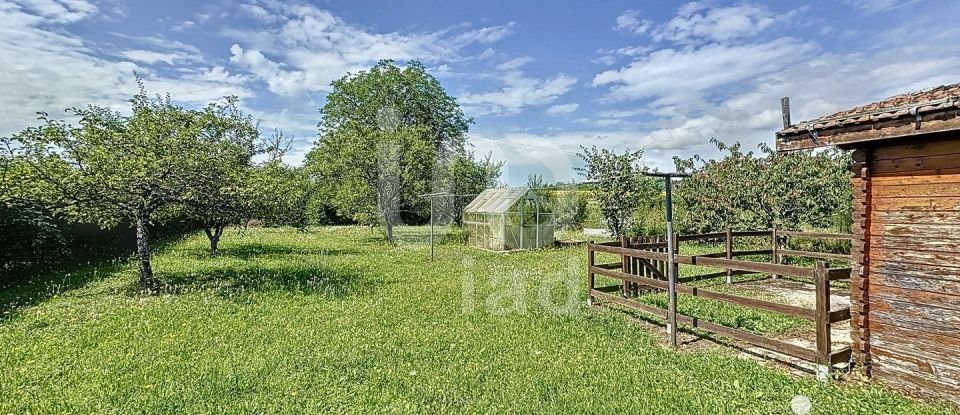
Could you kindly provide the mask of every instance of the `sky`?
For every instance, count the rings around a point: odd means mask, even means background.
[[[316,140],[319,114],[332,80],[370,67],[381,59],[420,60],[475,121],[468,136],[475,152],[506,161],[502,182],[515,185],[525,183],[529,174],[541,174],[547,182],[575,180],[580,146],[644,151],[644,164],[662,171],[673,170],[672,157],[718,157],[712,138],[753,148],[762,143],[773,144],[774,132],[781,127],[780,97],[790,96],[793,121],[809,119],[900,93],[960,82],[960,1],[854,0],[809,2],[527,1],[275,1],[0,0],[0,137],[36,124],[37,111],[64,116],[67,107],[96,104],[124,111],[136,87],[134,73],[141,74],[150,93],[167,94],[186,107],[200,106],[228,95],[238,95],[242,109],[258,119],[265,134],[277,128],[297,138],[285,161],[296,166]]]

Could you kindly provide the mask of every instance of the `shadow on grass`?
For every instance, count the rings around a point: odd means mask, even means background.
[[[90,283],[123,270],[127,261],[120,259],[80,265],[64,265],[38,270],[28,276],[22,277],[0,284],[0,323],[14,318],[19,315],[22,310],[40,303],[69,291],[85,287]]]
[[[313,248],[295,247],[283,244],[261,243],[248,242],[250,243],[231,244],[220,249],[218,253],[219,257],[228,257],[245,260],[260,258],[265,258],[289,256],[327,256],[360,255],[360,251],[355,249],[333,248]],[[193,248],[181,250],[189,256],[201,259],[210,258],[210,254],[209,249],[203,248]]]
[[[210,292],[222,297],[237,297],[247,294],[283,291],[303,295],[319,295],[341,298],[371,294],[390,281],[374,278],[352,269],[339,269],[323,266],[303,266],[300,262],[292,261],[281,266],[234,265],[184,272],[159,271],[156,275],[160,285],[148,294],[177,295],[201,291]],[[130,295],[139,296],[147,294],[136,283],[131,283],[126,292]]]

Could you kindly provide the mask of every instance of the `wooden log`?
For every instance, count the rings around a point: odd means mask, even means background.
[[[892,326],[921,329],[928,332],[950,337],[954,337],[960,334],[960,312],[949,309],[884,298],[875,298],[871,295],[869,305],[870,321]]]
[[[872,220],[887,224],[932,224],[955,223],[960,223],[960,210],[955,211],[875,211],[870,214]]]
[[[942,252],[911,250],[904,250],[879,246],[875,246],[870,249],[870,261],[882,260],[914,264],[935,264],[952,267],[960,267],[960,252]]]
[[[934,279],[947,281],[960,282],[960,268],[953,264],[931,263],[913,264],[878,258],[871,263],[871,275],[885,276],[889,280],[899,277],[908,277],[928,279]],[[889,283],[883,285],[896,286]]]
[[[912,185],[896,184],[884,185],[880,186],[874,185],[873,189],[874,195],[884,197],[952,197],[960,195],[960,183],[949,182],[947,183],[911,184]]]

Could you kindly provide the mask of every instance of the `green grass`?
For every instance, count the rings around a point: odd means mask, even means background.
[[[136,272],[132,264],[92,265],[40,276],[0,291],[0,413],[580,413],[790,413],[789,402],[797,393],[811,397],[815,414],[950,413],[948,408],[919,403],[876,386],[819,384],[810,377],[795,377],[776,367],[739,357],[726,349],[675,352],[664,347],[657,336],[616,311],[584,306],[584,248],[503,254],[489,253],[454,244],[439,245],[432,264],[420,230],[400,230],[400,247],[387,246],[368,230],[359,228],[324,228],[301,233],[283,229],[251,229],[240,235],[230,232],[221,243],[222,257],[206,258],[203,236],[197,234],[157,252],[154,267],[165,283],[162,295],[144,296],[135,289]]]

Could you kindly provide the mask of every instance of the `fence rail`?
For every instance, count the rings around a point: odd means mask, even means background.
[[[674,296],[678,293],[791,316],[814,322],[816,329],[816,347],[811,349],[674,312],[677,321],[690,326],[733,338],[752,345],[815,363],[821,376],[832,365],[846,361],[852,352],[848,346],[833,351],[830,335],[831,324],[851,319],[850,308],[830,310],[830,281],[849,279],[851,268],[829,269],[823,259],[850,259],[850,255],[782,249],[780,240],[791,237],[835,239],[852,239],[852,235],[776,231],[729,231],[724,232],[675,236],[673,247],[677,247],[672,259],[667,252],[667,242],[661,237],[622,238],[617,242],[595,243],[591,240],[587,245],[588,303],[592,304],[597,300],[629,307],[670,320],[670,311],[631,299],[636,296],[640,288],[669,291],[671,286],[666,277],[666,267],[669,262],[673,263],[676,278],[675,291],[667,294]],[[728,283],[732,283],[732,276],[756,273],[807,278],[815,285],[816,308],[812,309],[763,300],[686,285],[687,282],[710,278],[726,277]],[[720,241],[724,241],[725,251],[700,255],[682,255],[678,246],[681,241]],[[770,236],[771,249],[733,251],[733,239],[737,237],[753,237]],[[682,277],[679,272],[679,264],[722,268],[726,271]],[[813,267],[781,264],[783,256],[798,256],[818,259]],[[619,263],[596,264],[596,252],[621,256]],[[599,287],[595,285],[597,274],[618,280],[622,285],[609,287]],[[756,255],[771,255],[771,262],[748,261],[736,258]]]

